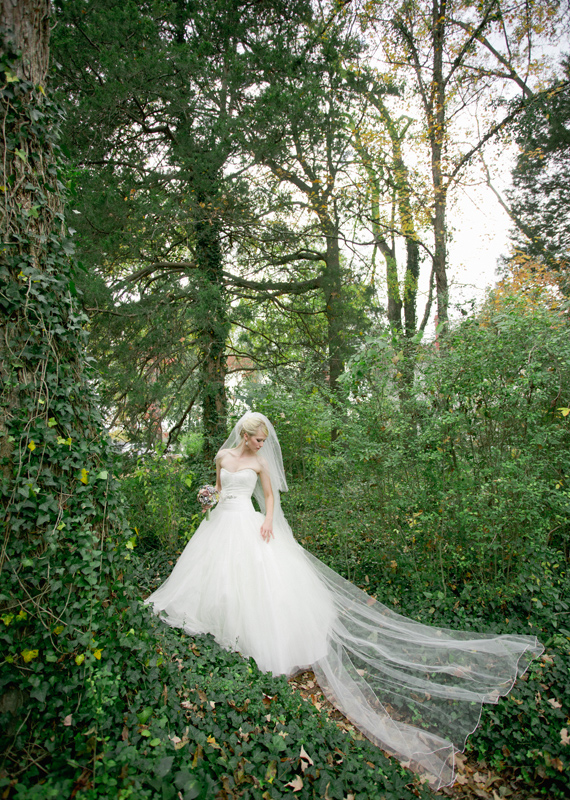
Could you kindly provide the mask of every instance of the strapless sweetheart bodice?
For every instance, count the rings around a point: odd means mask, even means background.
[[[222,490],[220,496],[221,503],[234,499],[250,499],[256,484],[258,476],[254,469],[248,468],[244,468],[233,472],[222,467],[220,471]]]

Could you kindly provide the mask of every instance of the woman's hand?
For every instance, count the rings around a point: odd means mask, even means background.
[[[272,528],[272,521],[266,518],[263,523],[260,530],[262,538],[268,543],[274,536]]]

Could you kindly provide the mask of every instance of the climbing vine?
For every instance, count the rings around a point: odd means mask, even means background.
[[[43,85],[26,80],[17,55],[7,44],[0,64],[1,132],[4,157],[1,176],[0,349],[0,494],[5,525],[0,547],[0,634],[1,638],[0,727],[6,768],[22,772],[29,761],[40,765],[49,752],[49,739],[40,745],[35,729],[60,723],[70,697],[77,704],[88,691],[93,670],[104,655],[103,622],[112,595],[121,592],[120,565],[128,533],[122,519],[116,481],[112,476],[112,453],[97,410],[94,377],[85,354],[85,318],[79,307],[74,278],[72,232],[64,226],[65,172],[57,140],[61,109],[49,98]],[[65,681],[67,695],[46,704],[46,699]]]

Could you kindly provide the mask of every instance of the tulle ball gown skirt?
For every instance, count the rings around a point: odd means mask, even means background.
[[[168,580],[147,600],[168,624],[181,628],[191,634],[211,633],[220,645],[254,658],[260,670],[279,674],[291,674],[308,667],[327,653],[328,635],[335,613],[331,596],[315,572],[306,553],[287,532],[277,531],[269,543],[261,539],[260,530],[265,516],[255,511],[249,495],[258,475],[251,470],[241,470],[237,473],[228,473],[226,480],[232,488],[224,488],[221,501],[210,513],[210,520],[204,520],[183,552]]]
[[[146,600],[165,622],[192,634],[211,633],[220,645],[254,658],[261,671],[290,675],[311,665],[326,696],[374,743],[429,779],[434,789],[454,782],[454,753],[464,748],[466,737],[477,727],[483,703],[494,703],[509,692],[515,680],[543,649],[534,636],[480,634],[430,627],[401,616],[364,593],[305,551],[295,540],[282,514],[278,514],[272,541],[265,543],[259,532],[265,516],[255,511],[250,498],[258,477],[254,471],[246,469],[233,473],[222,470],[222,498],[207,520],[203,521],[184,551],[166,582]]]

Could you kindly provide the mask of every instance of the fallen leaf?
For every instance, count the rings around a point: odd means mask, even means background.
[[[292,788],[293,792],[297,792],[302,790],[303,786],[303,780],[301,776],[297,775],[284,786]]]
[[[221,746],[217,743],[216,739],[212,736],[208,736],[207,738],[207,742],[212,748],[221,750]]]
[[[274,760],[270,761],[266,771],[265,777],[265,781],[271,784],[275,778],[277,774],[277,761]]]
[[[306,752],[302,744],[300,751],[301,767],[303,773],[310,764],[311,767],[314,763],[310,756]]]
[[[570,738],[568,734],[568,730],[567,728],[563,728],[560,732],[561,742],[562,745],[566,745],[570,744]]]
[[[66,726],[71,726],[72,724],[72,714],[68,714],[63,720],[63,725]]]
[[[557,709],[562,707],[562,703],[556,699],[554,698],[550,698],[549,697],[548,702],[552,707]]]

